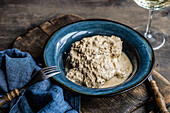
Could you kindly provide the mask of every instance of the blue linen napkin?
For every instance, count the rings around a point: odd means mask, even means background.
[[[75,113],[80,112],[80,97],[79,95],[75,95],[72,93],[66,90],[64,91],[64,95],[62,88],[61,88],[54,83],[54,81],[53,81],[49,79],[42,81],[33,85],[27,89],[22,93],[20,97],[14,99],[10,102],[4,105],[2,108],[8,108],[10,113],[32,113],[36,112],[41,113]],[[33,74],[41,68],[36,65],[36,64],[30,54],[26,53],[27,52],[22,52],[16,49],[6,49],[8,50],[0,51],[0,94],[1,96],[8,92],[12,91],[16,88],[20,88],[26,84],[27,84]]]

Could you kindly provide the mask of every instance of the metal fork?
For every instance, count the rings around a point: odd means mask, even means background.
[[[0,97],[0,107],[1,107],[6,103],[9,101],[10,101],[14,98],[18,96],[19,96],[19,94],[32,85],[36,83],[44,80],[48,78],[58,74],[60,73],[57,67],[56,66],[52,66],[50,67],[46,67],[41,69],[37,72],[35,73],[31,79],[26,85],[19,89],[14,89],[16,90],[9,92],[11,93],[7,93],[2,97]]]

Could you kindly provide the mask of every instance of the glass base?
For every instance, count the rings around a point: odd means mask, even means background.
[[[151,45],[154,51],[155,50],[156,50],[160,48],[164,45],[165,41],[165,35],[160,31],[152,27],[150,29],[150,33],[146,35],[145,32],[146,30],[146,26],[139,26],[135,28],[134,29],[140,33],[148,40]]]

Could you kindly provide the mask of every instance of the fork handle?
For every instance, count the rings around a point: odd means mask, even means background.
[[[14,98],[18,96],[19,96],[19,90],[18,89],[14,89],[16,90],[9,92],[11,93],[7,93],[2,97],[0,97],[0,107],[1,107],[6,103],[9,101],[10,101]]]
[[[160,111],[158,112],[163,113],[169,113],[166,107],[166,105],[163,97],[159,91],[159,90],[155,81],[153,80],[150,81],[151,88],[154,94],[156,103]]]

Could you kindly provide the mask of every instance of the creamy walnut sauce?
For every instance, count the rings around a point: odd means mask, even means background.
[[[67,69],[68,68],[68,64],[66,65],[66,70],[67,74],[66,77],[74,83],[88,87],[95,88],[102,88],[111,87],[120,84],[126,80],[131,73],[132,71],[132,65],[126,54],[122,52],[122,42],[120,38],[119,37],[111,36],[112,37],[104,36],[100,36],[98,35],[96,36],[84,38],[83,39],[72,44],[72,46],[70,52],[70,59],[68,63],[71,64],[71,68]]]

